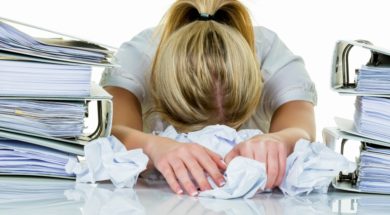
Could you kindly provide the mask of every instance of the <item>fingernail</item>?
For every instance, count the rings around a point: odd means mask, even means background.
[[[183,190],[179,189],[181,190],[177,191],[177,194],[181,195],[182,193],[183,195]]]
[[[194,192],[193,192],[189,195],[193,196],[193,197],[198,195],[198,192],[196,191]]]
[[[224,180],[220,180],[219,185],[221,187],[225,185],[226,183]]]

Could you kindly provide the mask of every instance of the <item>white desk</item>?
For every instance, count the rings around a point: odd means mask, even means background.
[[[190,197],[186,195],[176,195],[170,191],[167,185],[146,185],[139,182],[134,189],[115,189],[113,185],[108,183],[96,185],[82,184],[76,184],[72,181],[66,180],[50,180],[39,178],[26,178],[0,177],[0,214],[9,215],[30,215],[37,214],[41,215],[48,214],[58,215],[67,214],[75,215],[80,214],[92,215],[101,214],[105,215],[126,214],[154,214],[158,215],[169,214],[237,214],[241,215],[264,214],[268,215],[285,214],[291,215],[320,214],[390,214],[390,196],[362,194],[331,191],[327,195],[311,194],[307,196],[295,198],[283,196],[280,192],[256,195],[253,199],[246,200],[244,199],[224,200]]]

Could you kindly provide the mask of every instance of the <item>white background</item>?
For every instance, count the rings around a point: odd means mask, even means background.
[[[296,0],[292,1],[272,0],[244,0],[243,2],[249,9],[255,25],[262,25],[276,32],[293,52],[303,57],[311,77],[316,84],[318,95],[318,103],[316,107],[317,139],[322,141],[321,132],[324,127],[334,125],[333,116],[352,116],[354,109],[353,105],[354,97],[339,96],[330,89],[330,78],[333,49],[336,41],[342,39],[348,40],[363,39],[369,40],[378,46],[390,49],[389,1],[383,0]],[[64,1],[42,0],[27,1],[16,0],[2,2],[0,9],[0,16],[12,19],[98,42],[118,47],[124,41],[128,40],[137,33],[145,28],[157,25],[165,12],[173,0],[113,0],[109,1],[93,0],[68,0]],[[99,74],[94,76],[95,82],[100,78]]]

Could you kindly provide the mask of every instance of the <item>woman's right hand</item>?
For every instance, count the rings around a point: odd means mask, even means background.
[[[191,178],[192,177],[198,185],[201,191],[212,189],[208,182],[206,174],[208,174],[212,178],[216,185],[221,186],[225,183],[224,178],[221,172],[225,170],[226,166],[219,155],[198,144],[180,143],[165,137],[154,136],[150,142],[149,150],[148,154],[157,170],[160,171],[173,191],[178,194],[182,194],[184,189],[190,196],[196,196],[198,192]]]

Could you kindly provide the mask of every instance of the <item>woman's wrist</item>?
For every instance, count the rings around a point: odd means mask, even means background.
[[[140,148],[142,149],[144,153],[150,156],[151,151],[154,143],[156,142],[155,140],[156,136],[149,134],[143,132],[129,127],[120,125],[115,125],[117,126],[113,126],[112,133],[115,136],[122,141],[126,148],[129,150]]]
[[[156,146],[156,142],[159,142],[156,139],[159,137],[152,134],[148,134],[144,133],[145,134],[144,141],[144,145],[143,149],[145,154],[147,154],[150,158],[153,150],[153,147]]]
[[[310,141],[310,136],[308,132],[301,128],[297,128],[293,127],[295,128],[288,128],[275,132],[269,134],[276,138],[288,145],[288,151],[291,152],[293,151],[295,144],[299,139],[306,139]]]

